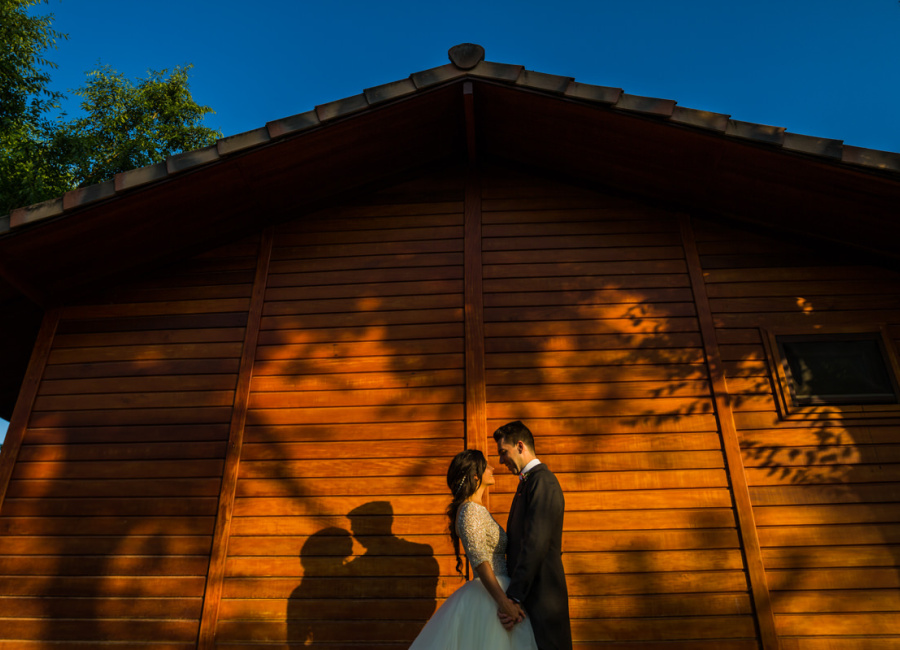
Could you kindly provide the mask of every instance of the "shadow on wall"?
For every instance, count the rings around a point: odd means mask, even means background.
[[[436,607],[439,566],[431,546],[407,541],[393,534],[393,508],[388,501],[373,501],[357,507],[347,515],[351,523],[352,533],[338,527],[325,528],[310,536],[301,548],[302,582],[291,594],[287,608],[287,643],[307,646],[325,643],[375,641],[384,640],[388,626],[394,636],[412,638]],[[352,560],[354,539],[367,551],[362,555]],[[395,598],[401,592],[408,600],[401,604]],[[401,620],[396,620],[398,608],[403,611]],[[407,581],[402,589],[397,581]]]
[[[875,426],[839,419],[840,414],[834,412],[832,421],[796,422],[807,427],[793,437],[793,444],[780,443],[765,431],[754,431],[744,441],[744,464],[757,485],[753,493],[764,563],[780,630],[784,634],[810,635],[821,634],[808,613],[830,614],[827,631],[838,634],[857,635],[895,634],[895,613],[900,603],[895,593],[900,583],[898,506],[896,426]],[[817,417],[827,417],[830,409],[823,407]]]

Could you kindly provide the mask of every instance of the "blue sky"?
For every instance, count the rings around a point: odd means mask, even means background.
[[[269,0],[254,3],[219,0],[143,3],[118,0],[51,0],[42,7],[56,14],[55,28],[70,35],[50,57],[58,63],[53,85],[62,91],[83,85],[84,73],[101,61],[135,78],[148,70],[193,63],[192,87],[196,100],[217,110],[206,123],[230,136],[386,82],[447,62],[447,49],[460,41],[483,44],[487,60],[524,65],[528,69],[571,76],[582,82],[619,87],[629,93],[676,100],[682,106],[730,114],[736,119],[786,127],[793,132],[845,140],[849,144],[900,152],[900,132],[896,127],[900,90],[900,5],[896,0],[755,0],[751,2],[692,0],[495,1],[407,2]]]
[[[847,144],[900,152],[900,46],[900,4],[895,0],[766,0],[731,2],[699,0],[481,1],[434,2],[322,0],[271,0],[253,3],[230,0],[189,0],[149,3],[114,0],[51,0],[36,10],[55,13],[55,29],[70,35],[48,57],[58,64],[51,86],[64,92],[83,85],[86,72],[103,62],[132,77],[145,76],[147,71],[194,63],[191,85],[195,99],[217,111],[205,123],[227,136],[253,129],[275,120],[447,62],[447,49],[460,42],[476,42],[485,47],[487,60],[524,65],[528,69],[574,77],[581,82],[619,87],[632,94],[676,100],[682,106],[729,114],[736,119],[784,127],[792,132],[844,140]],[[70,114],[78,113],[77,99],[66,106]],[[0,441],[7,426],[0,421]]]

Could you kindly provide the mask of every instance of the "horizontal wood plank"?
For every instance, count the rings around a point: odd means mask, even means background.
[[[180,555],[202,555],[210,553],[211,537],[201,535],[147,535],[133,534],[122,536],[6,536],[3,541],[3,552],[10,555],[103,555],[107,556],[120,555],[149,555],[158,556],[167,554]]]
[[[395,422],[388,428],[376,423],[312,425],[306,424],[287,426],[276,425],[247,427],[244,440],[249,443],[313,442],[332,441],[382,440],[427,439],[462,437],[462,424],[458,422],[438,421],[428,422]]]
[[[356,391],[369,389],[424,388],[434,389],[441,387],[461,386],[463,382],[463,369],[451,368],[449,369],[430,369],[426,371],[408,370],[382,372],[304,375],[256,376],[251,379],[250,390],[254,397],[261,393],[284,391],[294,392],[338,390]]]
[[[148,360],[177,359],[225,359],[239,357],[242,345],[239,341],[231,343],[195,343],[150,345],[74,348],[55,349],[48,359],[48,365],[100,362],[129,361],[136,359]]]
[[[138,425],[132,426],[85,427],[61,427],[37,429],[29,429],[25,446],[46,444],[91,443],[109,442],[118,443],[161,443],[179,441],[183,442],[222,440],[227,439],[227,424],[213,425],[204,424],[196,425],[171,424],[173,425],[151,426]]]
[[[237,372],[239,362],[238,358],[219,359],[210,358],[206,359],[173,359],[139,360],[99,363],[90,362],[50,366],[45,369],[44,380],[53,379],[75,379],[88,378],[160,376],[165,375],[232,374]]]
[[[179,556],[175,555],[153,556],[98,556],[94,555],[58,556],[25,556],[5,555],[0,557],[0,575],[11,576],[19,575],[48,576],[200,576],[205,575],[208,567],[208,556]]]
[[[279,257],[271,262],[268,286],[281,286],[278,279],[279,275],[291,273],[295,269],[294,260],[304,260],[316,258],[354,258],[377,255],[394,256],[439,253],[463,253],[463,243],[461,239],[428,239],[416,241],[393,241],[307,245],[298,245],[290,247],[275,247],[274,252]]]
[[[269,346],[258,346],[256,353],[258,360],[328,359],[349,359],[396,354],[414,355],[429,354],[451,354],[464,352],[464,343],[463,338],[453,338],[380,341],[346,342],[338,342],[324,345],[319,343]]]
[[[156,597],[197,598],[202,597],[205,584],[205,576],[156,576],[148,577],[126,576],[107,576],[91,577],[69,576],[16,576],[12,577],[0,576],[0,592],[10,596],[69,597],[102,597],[133,598]]]
[[[133,303],[98,305],[71,306],[63,308],[61,317],[67,319],[132,317],[139,316],[160,316],[174,314],[205,314],[235,312],[246,312],[249,307],[249,297],[244,298],[214,299]]]
[[[462,404],[424,404],[420,405],[389,405],[331,408],[327,407],[267,409],[252,409],[248,411],[247,425],[272,424],[346,423],[363,422],[389,422],[420,419],[425,420],[461,420],[464,416]]]
[[[454,266],[432,267],[364,269],[299,272],[282,272],[273,268],[267,286],[274,287],[297,287],[354,284],[365,283],[410,282],[462,280],[462,266]]]
[[[3,514],[10,517],[109,516],[167,516],[214,515],[217,501],[216,497],[168,498],[110,498],[65,498],[49,499],[11,498],[5,500]]]
[[[64,536],[129,535],[138,534],[144,536],[195,535],[208,536],[212,535],[214,520],[213,516],[157,517],[142,517],[138,526],[131,520],[119,516],[105,517],[12,517],[2,516],[0,520],[0,534],[10,536]]]
[[[755,506],[783,505],[809,505],[871,503],[890,503],[900,501],[900,487],[894,483],[882,483],[851,485],[845,485],[835,482],[834,484],[792,485],[782,485],[751,487],[751,497]]]
[[[518,277],[486,278],[483,283],[485,295],[508,292],[555,291],[633,290],[663,288],[686,288],[690,286],[688,274],[668,274],[646,273],[609,276],[604,275],[532,277]]]
[[[263,317],[261,324],[262,330],[290,328],[289,329],[345,327],[362,327],[379,328],[387,326],[410,324],[456,323],[462,321],[462,308],[447,308],[445,309],[428,309],[393,311],[381,311],[372,313],[358,312],[335,314],[268,316]]]
[[[144,497],[148,496],[163,497],[213,497],[219,495],[219,478],[183,479],[168,479],[162,480],[154,479],[73,479],[15,480],[11,482],[6,496],[20,498],[101,497],[111,494],[123,497]]]
[[[900,503],[880,503],[872,504],[863,503],[859,504],[796,505],[757,507],[754,511],[758,526],[797,525],[857,524],[864,523],[892,523],[900,521]]]
[[[893,590],[869,590],[861,589],[859,590],[811,592],[801,590],[773,592],[773,607],[777,613],[857,612],[900,612],[900,592]]]
[[[410,309],[443,309],[463,306],[462,295],[458,293],[440,293],[424,282],[421,288],[423,295],[382,296],[359,298],[340,298],[309,300],[266,301],[262,313],[267,316],[302,314],[326,314],[387,311]]]
[[[290,360],[261,360],[254,364],[254,376],[288,375],[292,376],[308,374],[337,374],[375,372],[381,373],[459,369],[463,367],[464,360],[462,354],[404,355],[398,349],[397,356],[381,356],[338,359]]]
[[[234,401],[234,390],[224,391],[191,391],[119,393],[39,396],[35,399],[34,412],[55,411],[76,411],[110,409],[128,409],[214,407],[230,407]]]
[[[228,422],[231,414],[231,407],[222,407],[161,408],[153,409],[145,409],[141,408],[110,410],[58,411],[34,412],[29,421],[29,427],[40,428],[110,426],[135,425],[202,424],[214,425]]]
[[[827,547],[828,540],[823,540],[821,545],[798,548],[763,548],[762,555],[766,567],[772,569],[781,569],[870,567],[882,567],[891,568],[896,566],[900,555],[900,545],[888,546],[851,546]],[[859,543],[853,538],[846,540],[846,544]]]
[[[88,598],[68,597],[5,597],[3,601],[4,616],[12,618],[63,619],[123,618],[132,619],[153,619],[164,618],[181,619],[190,618],[199,619],[202,603],[199,598],[112,598],[94,597]]]
[[[484,265],[484,279],[547,277],[578,276],[604,276],[662,274],[679,274],[686,273],[686,267],[683,260],[666,260],[591,262],[532,264],[508,264]]]
[[[652,334],[660,341],[666,341],[669,334],[677,332],[698,332],[699,328],[695,318],[681,317],[658,318],[640,317],[633,315],[629,318],[610,319],[570,320],[555,318],[533,321],[485,322],[485,337],[547,336],[605,334],[621,335]]]
[[[5,621],[0,635],[10,639],[75,641],[91,641],[95,642],[114,641],[164,641],[187,643],[195,638],[198,628],[198,620],[180,620],[176,619],[151,621],[136,619],[129,620],[109,619],[76,620],[58,619],[49,627],[43,619],[29,619],[21,618]]]
[[[243,340],[244,331],[242,327],[221,327],[205,329],[173,329],[93,333],[67,334],[58,335],[54,339],[54,348],[82,348],[103,347],[115,345],[126,346],[157,344],[201,343],[238,342]]]
[[[160,462],[150,460],[140,461],[126,461],[117,460],[109,462],[99,461],[65,462],[41,462],[19,463],[14,470],[13,479],[120,479],[151,478],[161,479],[170,478],[221,478],[223,460],[168,460]]]
[[[452,404],[464,401],[464,390],[462,386],[430,387],[403,389],[376,389],[354,390],[348,388],[317,391],[275,391],[252,393],[249,400],[249,409],[270,409],[355,406],[368,406],[372,405],[383,406],[419,404]]]
[[[236,377],[230,374],[210,375],[168,375],[156,376],[44,380],[41,385],[38,395],[80,395],[91,394],[168,392],[175,391],[209,391],[224,390],[233,391],[236,385]]]
[[[287,286],[269,286],[265,292],[266,301],[310,301],[330,299],[372,299],[399,296],[420,296],[430,291],[441,294],[461,293],[463,289],[462,279],[439,279],[417,280],[418,266],[429,266],[429,264],[412,265],[410,271],[411,279],[400,281],[371,282],[342,284]],[[338,258],[333,266],[324,264],[325,260],[312,260],[294,263],[296,272],[316,272],[346,268],[343,263],[345,258]],[[444,266],[457,262],[461,264],[462,258],[455,253],[444,259],[445,264],[434,264],[434,266]],[[377,257],[386,266],[408,266],[403,264],[390,264],[396,257]],[[360,262],[359,269],[368,269],[370,265]],[[368,260],[373,258],[353,258],[355,259]],[[377,265],[373,268],[382,268]]]
[[[488,369],[507,368],[537,368],[560,367],[576,368],[586,366],[661,364],[676,364],[683,365],[699,363],[702,359],[702,352],[700,348],[683,348],[677,349],[608,350],[541,352],[494,353],[486,355],[486,364]]]
[[[780,634],[792,636],[856,635],[886,635],[897,634],[897,613],[844,613],[827,615],[807,614],[776,614],[776,627]]]

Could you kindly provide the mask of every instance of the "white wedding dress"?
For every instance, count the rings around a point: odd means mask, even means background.
[[[528,618],[509,631],[504,629],[497,615],[498,606],[478,577],[469,581],[448,598],[426,625],[408,650],[538,650]],[[456,528],[470,563],[473,569],[485,561],[490,562],[495,576],[503,589],[508,588],[509,580],[505,559],[507,535],[484,506],[467,501],[461,505],[457,515]]]

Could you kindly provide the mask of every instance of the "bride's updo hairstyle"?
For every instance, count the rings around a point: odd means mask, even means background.
[[[456,569],[462,575],[462,560],[460,552],[460,542],[456,527],[456,519],[459,508],[468,498],[472,496],[481,484],[482,477],[487,467],[487,461],[482,451],[471,449],[458,453],[451,462],[447,474],[447,483],[452,495],[452,500],[447,509],[447,513],[449,520],[449,531],[457,559]]]

